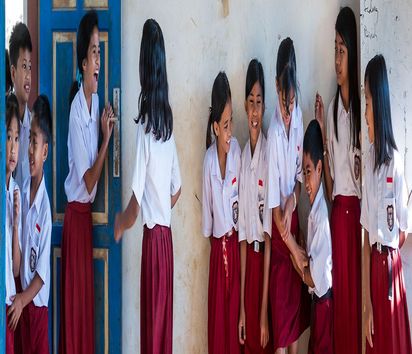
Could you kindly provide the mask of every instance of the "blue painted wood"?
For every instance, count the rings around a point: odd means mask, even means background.
[[[5,191],[5,155],[6,135],[6,131],[4,123],[5,121],[5,102],[4,98],[5,86],[5,36],[5,5],[4,1],[0,1],[0,23],[3,24],[0,28],[0,88],[2,91],[0,102],[0,117],[2,117],[1,121],[2,126],[0,130],[0,166],[3,166],[0,175],[0,263],[1,265],[5,264],[5,223],[6,215],[5,213],[6,209],[5,204],[6,200]],[[6,342],[5,339],[6,324],[5,303],[5,266],[0,266],[0,297],[1,301],[0,312],[0,354],[4,354]]]
[[[108,170],[108,178],[109,194],[108,199],[109,221],[108,225],[95,225],[93,229],[93,248],[103,248],[108,250],[109,254],[108,268],[109,286],[109,353],[121,353],[121,249],[113,240],[113,224],[115,212],[121,209],[121,183],[120,178],[113,178],[112,141],[109,147]],[[58,72],[56,83],[56,119],[57,123],[56,136],[56,170],[54,174],[57,182],[56,191],[57,213],[64,212],[67,201],[64,190],[64,181],[68,173],[67,154],[67,139],[69,112],[68,96],[73,77],[73,65],[77,65],[76,59],[73,63],[72,45],[68,43],[59,43],[56,49],[56,64]],[[40,0],[39,39],[39,92],[47,94],[52,104],[53,100],[53,32],[71,32],[76,33],[80,20],[87,10],[83,8],[83,0],[77,0],[77,7],[73,10],[52,10],[52,0]],[[109,10],[97,9],[99,20],[99,32],[109,32],[109,54],[108,87],[109,101],[112,101],[113,88],[121,86],[121,54],[121,2],[109,0]],[[104,345],[104,262],[95,259],[95,297],[96,353],[103,353]],[[105,50],[101,42],[101,66],[99,80],[99,98],[101,112],[104,105],[104,58]],[[46,183],[51,202],[53,199],[53,188],[52,179],[53,173],[52,154],[50,154],[45,168]],[[61,247],[62,222],[53,222],[52,248]],[[98,193],[93,207],[93,211],[101,211],[104,207],[103,182],[104,172],[98,186]],[[49,334],[52,348],[54,347],[53,338],[53,294],[51,289],[49,308]],[[56,283],[59,294],[60,289],[60,264],[58,261],[56,269],[57,279]],[[60,298],[58,293],[56,305],[57,309],[57,323],[59,320]]]

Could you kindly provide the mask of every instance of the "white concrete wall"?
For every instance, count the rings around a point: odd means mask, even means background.
[[[257,0],[229,0],[229,15],[223,18],[223,6],[221,0],[199,1],[123,0],[122,5],[122,157],[123,208],[131,196],[131,180],[135,149],[135,126],[133,119],[137,114],[137,100],[139,92],[138,60],[142,28],[145,20],[151,17],[156,19],[162,27],[166,48],[170,100],[174,114],[174,133],[176,138],[183,183],[182,194],[172,216],[175,264],[174,309],[174,352],[179,353],[207,353],[207,300],[209,243],[201,234],[201,195],[202,167],[205,150],[205,135],[212,84],[219,70],[225,70],[231,84],[234,114],[234,133],[243,147],[247,139],[248,133],[243,103],[246,71],[249,61],[255,56],[263,63],[266,83],[266,103],[265,128],[273,112],[275,99],[275,65],[277,49],[282,39],[289,36],[294,40],[297,58],[297,69],[300,86],[300,102],[304,115],[305,127],[313,117],[313,104],[316,91],[323,95],[325,104],[329,103],[334,93],[336,85],[334,69],[334,26],[340,6],[348,4],[359,14],[359,2],[352,0],[307,1],[291,0],[286,2]],[[124,353],[138,353],[140,349],[140,323],[139,294],[142,229],[141,222],[137,223],[123,238],[123,272],[122,317],[123,335],[122,340]]]
[[[411,17],[412,13],[412,3],[408,0],[360,0],[361,24],[361,46],[362,110],[364,112],[365,101],[363,91],[363,84],[365,68],[370,59],[376,54],[381,54],[385,57],[388,73],[391,104],[392,122],[396,144],[404,159],[406,181],[410,192],[412,187],[412,115],[412,37],[411,33],[412,29]],[[409,238],[401,250],[409,310],[410,323],[412,319],[412,238]],[[367,145],[367,127],[362,113],[362,129],[364,133],[364,145]]]

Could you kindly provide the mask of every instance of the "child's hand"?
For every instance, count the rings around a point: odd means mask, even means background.
[[[239,341],[242,346],[243,344],[244,346],[246,337],[245,320],[245,311],[243,306],[241,306],[239,318],[238,330],[239,334]]]
[[[285,206],[284,212],[282,218],[282,220],[287,231],[290,232],[291,228],[291,224],[292,216],[294,205],[294,198],[292,193],[287,199]]]
[[[13,302],[9,309],[6,316],[10,317],[9,323],[10,325],[9,326],[12,331],[15,331],[16,328],[20,317],[24,308],[21,296],[21,294],[17,294],[15,295],[10,298]]]
[[[324,114],[324,106],[322,98],[318,93],[316,93],[315,102],[315,118],[319,123],[321,129],[323,140],[324,143],[325,141],[325,134],[324,127],[325,129]]]
[[[116,121],[113,110],[109,102],[104,109],[102,114],[101,121],[101,128],[103,136],[103,138],[107,144],[110,139],[113,130],[114,124]]]
[[[297,269],[299,274],[301,277],[303,276],[304,268],[308,266],[308,258],[306,253],[305,250],[298,246],[297,247],[297,248],[293,255],[292,256],[292,262],[295,262],[295,266],[299,269]]]
[[[121,227],[120,218],[120,213],[116,213],[114,227],[114,238],[117,244],[121,239],[123,234],[123,231]]]
[[[369,300],[366,300],[365,309],[365,330],[366,338],[371,348],[373,348],[373,342],[372,337],[374,334],[374,327],[373,314],[373,310],[370,298]]]
[[[268,317],[267,313],[263,316],[261,316],[260,323],[260,343],[262,348],[265,348],[269,340],[269,334]]]
[[[13,225],[14,227],[18,227],[19,223],[19,218],[20,204],[20,200],[19,193],[18,189],[15,189],[13,195],[13,202],[14,206],[13,211]]]

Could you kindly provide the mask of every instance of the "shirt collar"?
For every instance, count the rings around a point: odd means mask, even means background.
[[[91,102],[91,109],[89,113],[89,111],[83,87],[83,83],[82,83],[79,89],[81,110],[82,109],[84,113],[84,117],[86,125],[87,126],[89,125],[91,121],[96,121],[96,118],[93,112],[94,111],[93,102],[93,95],[92,93]]]
[[[22,123],[20,120],[21,127],[22,126],[26,129],[30,129],[30,113],[27,105],[26,103],[23,119]]]
[[[260,131],[259,134],[258,139],[256,143],[255,150],[253,156],[252,155],[250,142],[250,138],[248,141],[248,146],[247,150],[248,156],[250,163],[250,168],[253,170],[257,167],[259,162],[260,156],[262,136],[262,131]]]
[[[45,183],[44,174],[43,172],[43,176],[37,191],[32,207],[34,206],[37,212],[38,213],[39,213],[41,205],[43,199],[43,195],[45,191]],[[31,178],[28,178],[28,185],[26,191],[27,191],[26,196],[26,200],[29,206],[30,204],[30,192]]]
[[[216,176],[220,179],[221,179],[220,167],[219,165],[218,154],[217,141],[215,140],[211,148],[212,148],[212,153],[214,156],[213,160],[214,162],[212,172],[212,174]],[[227,153],[225,177],[228,177],[228,172],[232,173],[236,173],[233,160],[232,145],[234,143],[234,139],[232,136],[228,155]]]
[[[279,103],[276,105],[275,114],[275,119],[277,119],[279,126],[279,133],[283,133],[286,137],[287,136],[285,127],[281,114]],[[298,109],[298,105],[296,103],[292,113],[291,121],[291,125],[290,129],[298,129],[297,118],[296,110]]]
[[[321,181],[321,183],[316,196],[312,206],[311,209],[309,216],[311,220],[315,220],[314,219],[317,214],[321,204],[322,199],[324,196],[323,189],[323,185]]]

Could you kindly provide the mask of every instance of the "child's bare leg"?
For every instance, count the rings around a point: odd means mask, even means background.
[[[288,350],[288,354],[297,354],[298,352],[298,340],[297,340],[294,342],[290,345],[289,344]]]

